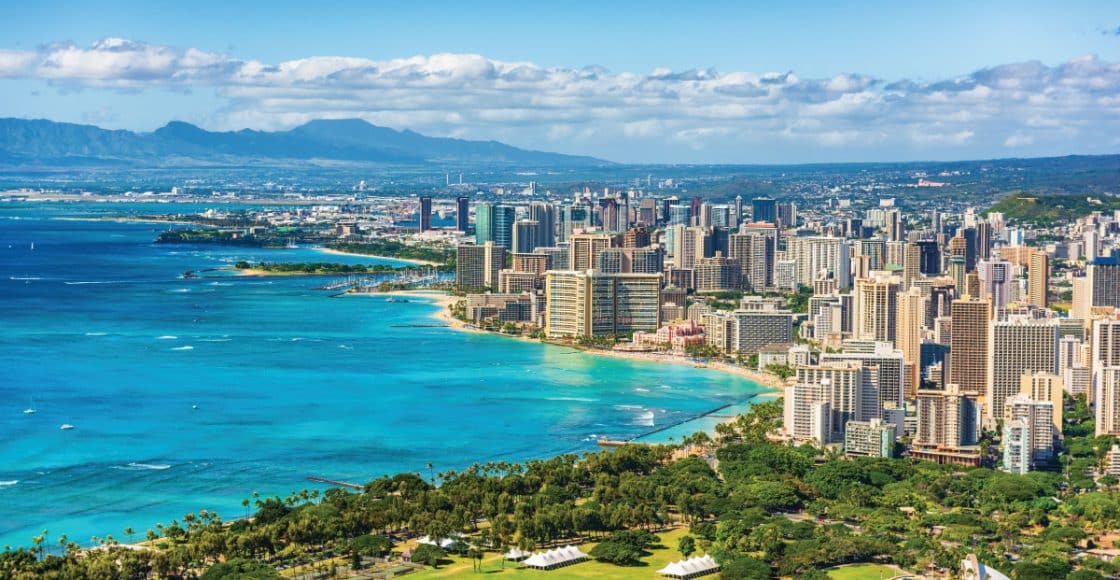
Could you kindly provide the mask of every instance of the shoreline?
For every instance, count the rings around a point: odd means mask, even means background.
[[[423,266],[439,266],[443,264],[437,262],[426,260],[411,259],[385,256],[381,256],[366,254],[346,252],[321,246],[312,246],[307,249],[329,254],[352,257],[358,257],[394,261]]]
[[[762,387],[765,391],[755,396],[770,399],[780,399],[785,393],[786,382],[780,377],[723,362],[696,363],[686,356],[663,354],[625,352],[625,350],[602,350],[581,347],[577,345],[563,345],[520,335],[506,335],[477,328],[451,316],[448,308],[460,299],[443,290],[395,290],[387,292],[371,292],[362,296],[390,296],[427,298],[439,309],[430,316],[447,324],[449,328],[476,333],[523,340],[540,344],[574,349],[582,354],[626,359],[651,363],[686,365],[739,376]]]

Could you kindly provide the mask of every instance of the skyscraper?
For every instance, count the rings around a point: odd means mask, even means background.
[[[1037,320],[1025,315],[1012,315],[1006,320],[998,320],[991,323],[991,351],[988,362],[988,378],[985,402],[985,418],[993,423],[1004,416],[1005,401],[1021,391],[1022,375],[1038,372],[1057,373],[1058,323],[1052,319]],[[954,319],[953,335],[958,335],[958,328]],[[955,359],[957,353],[953,352],[951,356]]]
[[[469,198],[465,196],[458,196],[456,202],[456,207],[457,211],[456,216],[456,220],[457,230],[466,233],[469,229]]]
[[[979,407],[976,393],[961,389],[958,385],[950,383],[942,390],[918,390],[917,395],[918,424],[911,452],[914,458],[952,464],[979,465],[981,460],[977,446],[979,438]]]
[[[482,203],[476,205],[476,244],[481,245],[488,241],[492,241],[499,246],[509,250],[513,247],[513,229],[516,216],[516,209],[511,206]]]
[[[1120,308],[1120,257],[1115,255],[1108,257],[1098,257],[1088,265],[1086,273],[1088,288],[1091,293],[1091,306],[1108,306]]]
[[[628,335],[636,331],[656,332],[660,321],[660,290],[662,278],[660,274],[610,274],[582,271],[548,271],[546,277],[545,335],[551,338],[568,337],[604,337]]]
[[[980,284],[980,297],[991,300],[993,310],[997,310],[1006,306],[1010,303],[1012,281],[1011,264],[1003,260],[981,260],[977,266],[977,272]]]
[[[777,224],[777,203],[775,199],[767,197],[752,198],[752,220],[755,222],[761,222]]]
[[[512,244],[512,251],[518,253],[531,253],[539,244],[539,235],[540,223],[535,220],[519,220],[514,224]]]
[[[897,299],[897,311],[895,339],[895,344],[903,354],[906,367],[904,372],[905,392],[905,399],[913,399],[920,384],[922,330],[928,309],[928,299],[919,288],[911,287],[908,291],[899,293]]]
[[[1031,253],[1030,257],[1028,273],[1028,300],[1030,304],[1044,308],[1048,307],[1049,303],[1048,292],[1049,270],[1049,264],[1048,255],[1044,252],[1036,251]]]
[[[958,385],[962,391],[983,393],[987,390],[988,376],[989,334],[988,328],[991,312],[990,301],[977,298],[965,297],[953,301],[951,309],[952,326],[949,365],[949,383]]]
[[[557,241],[556,231],[557,221],[557,211],[556,206],[551,203],[537,201],[531,203],[529,207],[529,219],[538,222],[538,237],[534,246],[541,247],[549,247],[554,245]]]
[[[464,244],[457,246],[456,286],[461,289],[468,290],[480,290],[484,289],[497,290],[500,270],[504,267],[505,257],[505,249],[489,241],[481,245]]]
[[[900,283],[900,278],[877,271],[872,278],[861,278],[856,280],[854,294],[856,315],[855,322],[855,339],[887,342],[894,342],[896,329],[897,299]]]
[[[431,221],[432,207],[432,200],[431,196],[421,196],[419,199],[419,230],[421,233],[429,231],[432,229]]]
[[[603,250],[613,246],[613,237],[607,234],[597,233],[586,233],[582,234],[573,234],[570,239],[569,246],[571,270],[584,271],[597,268],[598,264],[598,255]]]

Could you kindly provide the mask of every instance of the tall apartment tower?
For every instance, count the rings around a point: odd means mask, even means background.
[[[920,384],[922,328],[926,320],[929,299],[918,287],[912,287],[908,290],[898,294],[895,339],[896,346],[903,354],[905,365],[904,378],[906,399],[914,399]]]
[[[976,448],[979,438],[979,406],[976,393],[962,390],[958,385],[950,383],[942,390],[918,390],[917,395],[918,426],[913,441],[912,454],[915,458],[936,461],[941,463],[980,465],[980,455]]]
[[[981,393],[986,392],[988,383],[989,331],[988,327],[991,315],[991,305],[989,301],[976,298],[964,297],[953,301],[951,309],[952,327],[949,360],[949,383],[958,385],[961,391]]]
[[[1002,260],[982,260],[977,265],[977,272],[980,284],[980,297],[991,300],[993,311],[1007,306],[1011,300],[1011,287],[1013,282],[1010,262]]]
[[[469,230],[469,198],[465,196],[458,196],[456,200],[456,222],[457,230],[464,233]]]
[[[419,199],[419,232],[422,233],[432,230],[431,218],[432,214],[432,196],[421,196]]]
[[[894,342],[896,330],[897,297],[901,280],[897,277],[877,272],[872,278],[861,278],[856,280],[854,295],[856,315],[855,339]]]
[[[1036,251],[1031,253],[1029,260],[1028,275],[1028,303],[1043,308],[1049,307],[1048,288],[1048,284],[1050,272],[1048,255],[1044,252]]]
[[[1058,375],[1046,371],[1021,375],[1020,395],[1032,400],[1041,401],[1047,401],[1051,403],[1052,414],[1050,420],[1055,437],[1060,437],[1062,432],[1063,418],[1063,402],[1064,380]]]
[[[558,214],[556,206],[551,203],[550,202],[532,202],[529,207],[529,219],[538,223],[538,238],[535,244],[536,247],[550,247],[556,244],[557,238],[556,232],[558,220],[557,218]]]
[[[613,246],[613,237],[608,234],[594,233],[587,233],[583,234],[573,234],[569,240],[570,261],[572,270],[583,271],[594,269],[598,267],[598,257],[600,252]]]
[[[505,257],[505,249],[489,241],[481,245],[465,244],[457,246],[456,285],[459,289],[474,290],[483,289],[498,290],[499,274],[504,265]]]
[[[1098,257],[1088,265],[1086,274],[1088,288],[1091,293],[1091,306],[1108,306],[1120,308],[1120,257],[1114,255],[1110,257]]]
[[[1120,436],[1120,366],[1109,366],[1101,369],[1097,378],[1096,394],[1093,407],[1095,414],[1095,432],[1097,436],[1105,435]]]
[[[1114,315],[1111,317],[1094,320],[1092,324],[1090,357],[1088,363],[1091,384],[1090,393],[1090,402],[1096,403],[1103,387],[1104,370],[1113,367],[1120,367],[1120,315]]]
[[[550,338],[573,337],[605,337],[626,335],[638,331],[655,332],[660,324],[660,290],[662,278],[660,274],[608,274],[591,271],[548,271],[546,275],[545,288],[546,292],[545,333]]]
[[[1007,319],[991,323],[991,350],[988,361],[988,381],[985,393],[985,418],[992,423],[1004,416],[1004,405],[1007,399],[1021,392],[1021,380],[1023,375],[1038,372],[1057,373],[1059,330],[1057,321],[1053,319],[1036,320],[1024,315],[1013,315]],[[954,323],[954,336],[959,332]]]
[[[777,203],[775,199],[767,197],[761,197],[752,199],[752,219],[754,222],[777,223]]]

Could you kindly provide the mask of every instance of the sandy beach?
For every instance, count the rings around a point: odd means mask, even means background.
[[[357,253],[346,252],[324,247],[316,246],[311,248],[316,251],[334,255],[390,260],[408,263],[417,265],[434,266],[438,266],[442,264],[432,261],[383,256],[370,255]]]
[[[697,363],[684,356],[662,353],[591,349],[583,348],[576,345],[561,344],[529,338],[521,335],[509,335],[485,331],[451,316],[449,306],[462,299],[442,291],[432,290],[401,290],[397,291],[372,293],[362,295],[377,296],[420,297],[429,299],[434,304],[439,307],[432,317],[458,330],[491,334],[508,338],[530,341],[577,350],[588,355],[609,357],[667,364],[687,365],[737,375],[772,390],[759,396],[770,398],[780,398],[784,393],[786,381],[774,375],[722,362]]]

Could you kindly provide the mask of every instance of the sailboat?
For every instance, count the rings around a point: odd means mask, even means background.
[[[60,426],[60,430],[71,430],[75,428],[73,424],[65,423]]]
[[[36,413],[34,402],[32,397],[29,403],[29,407],[23,410],[23,414],[30,415]]]
[[[31,242],[30,247],[30,251],[34,251],[35,249],[35,243],[33,242]]]

